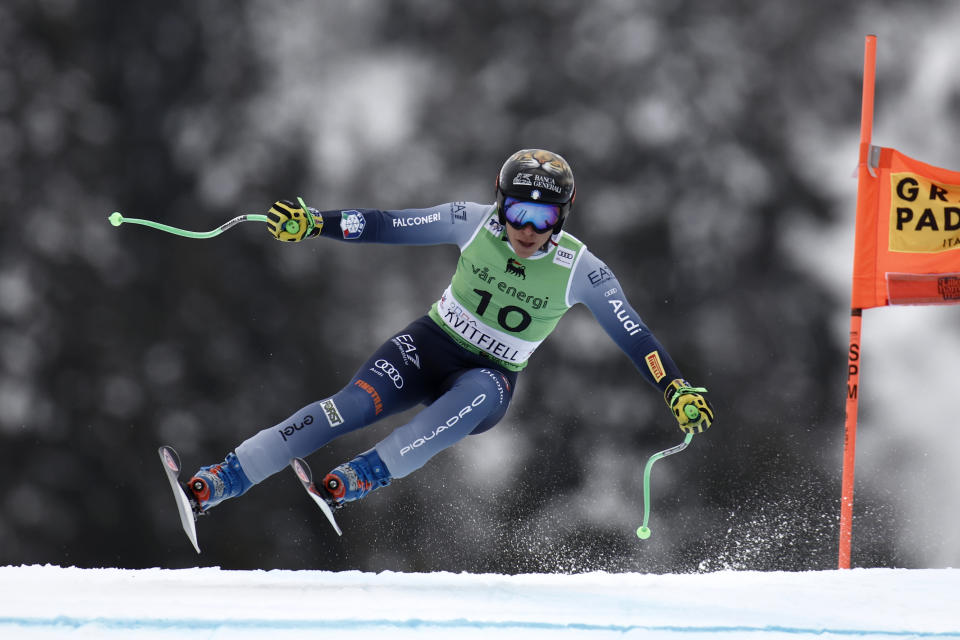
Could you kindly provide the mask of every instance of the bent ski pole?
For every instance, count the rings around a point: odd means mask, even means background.
[[[124,223],[129,223],[142,225],[184,237],[198,239],[211,238],[219,235],[225,231],[242,222],[254,221],[259,222],[269,222],[268,216],[261,214],[247,214],[238,216],[224,223],[215,229],[204,232],[198,232],[186,230],[150,220],[133,218],[125,218],[119,211],[115,211],[107,218],[115,226],[119,226]],[[304,210],[308,225],[307,232],[311,231],[314,226],[314,216],[301,197],[297,197],[298,202]],[[295,234],[300,231],[300,221],[289,219],[284,224],[284,228],[288,233]]]
[[[198,232],[186,230],[149,220],[133,218],[125,218],[120,212],[116,211],[109,216],[109,221],[115,226],[119,226],[124,223],[139,224],[187,238],[202,239],[215,237],[239,223],[250,221],[266,222],[268,219],[266,215],[258,214],[250,214],[238,216],[226,222],[215,229],[204,232]]]
[[[674,454],[684,450],[690,443],[694,434],[691,432],[686,434],[683,442],[678,445],[669,448],[654,454],[649,458],[644,469],[643,482],[643,524],[635,531],[639,539],[646,539],[650,537],[651,531],[648,527],[649,516],[650,512],[650,477],[653,464],[660,459]]]

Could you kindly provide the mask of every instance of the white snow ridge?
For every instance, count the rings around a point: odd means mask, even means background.
[[[0,568],[0,638],[22,640],[65,638],[117,639],[196,638],[231,640],[254,638],[331,638],[342,639],[470,638],[586,638],[703,639],[960,638],[960,571],[874,569],[793,573],[781,572],[725,572],[677,575],[587,573],[567,575],[545,574],[509,575],[433,573],[425,574],[304,571],[224,571],[216,568],[128,570],[28,566]]]

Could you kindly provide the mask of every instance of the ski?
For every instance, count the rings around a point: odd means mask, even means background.
[[[312,473],[306,462],[300,458],[293,458],[291,461],[291,466],[304,488],[324,514],[338,535],[342,537],[342,532],[335,519],[330,506],[312,481]]]
[[[196,516],[191,503],[178,480],[181,469],[179,457],[175,450],[168,446],[160,446],[158,451],[174,496],[183,529],[198,554],[201,552],[198,545],[196,527]]]

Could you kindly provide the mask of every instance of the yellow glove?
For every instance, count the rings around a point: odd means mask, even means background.
[[[708,390],[701,387],[692,387],[684,379],[674,379],[669,384],[664,395],[666,403],[678,421],[680,429],[685,433],[701,433],[706,429],[710,427],[714,419],[714,413],[712,407],[702,394]]]
[[[288,200],[281,200],[274,203],[267,214],[268,220],[267,224],[269,232],[277,239],[283,241],[297,242],[308,236],[314,236],[319,234],[323,225],[322,216],[314,215],[315,211],[306,206],[302,198],[298,198],[299,206]]]

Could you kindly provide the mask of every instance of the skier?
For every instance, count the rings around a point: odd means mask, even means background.
[[[281,199],[268,212],[268,229],[278,240],[294,242],[318,235],[350,243],[375,242],[406,245],[457,244],[461,253],[451,282],[429,312],[386,340],[338,393],[302,408],[290,417],[242,442],[222,463],[201,468],[185,485],[196,512],[201,514],[226,499],[236,497],[287,466],[293,457],[304,457],[339,436],[422,403],[426,407],[368,451],[329,471],[318,487],[332,507],[358,499],[422,467],[431,457],[467,436],[491,429],[505,415],[520,373],[539,344],[552,332],[562,315],[576,303],[586,304],[603,328],[634,363],[646,380],[661,391],[683,432],[701,432],[712,424],[715,416],[701,389],[686,383],[673,360],[630,305],[614,273],[576,238],[562,229],[574,203],[575,187],[571,167],[560,155],[541,149],[525,149],[510,155],[498,174],[495,204],[453,202],[426,209],[319,211]]]

